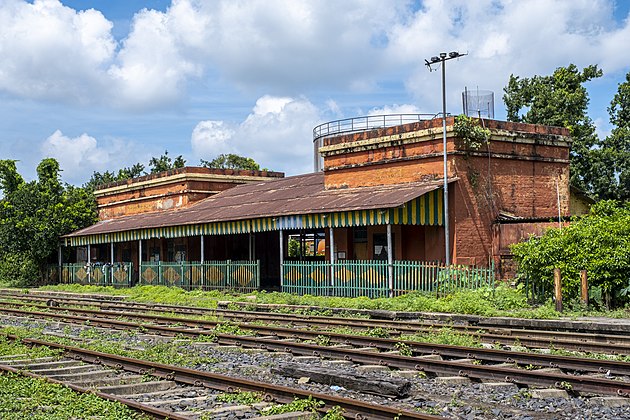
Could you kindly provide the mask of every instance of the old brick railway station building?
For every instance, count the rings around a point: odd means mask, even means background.
[[[445,239],[444,228],[442,118],[373,128],[369,125],[347,132],[326,126],[325,132],[316,133],[316,157],[322,170],[309,174],[287,177],[280,173],[213,169],[189,167],[101,186],[96,192],[100,222],[61,238],[65,247],[72,247],[72,261],[60,261],[66,279],[73,276],[93,282],[108,274],[97,269],[100,264],[125,269],[110,278],[114,284],[125,276],[133,283],[211,287],[230,281],[237,286],[315,293],[336,284],[348,289],[400,291],[426,288],[426,264],[445,259],[445,240],[448,240],[454,265],[490,267],[503,279],[514,274],[509,245],[559,223],[559,219],[583,211],[584,204],[569,189],[569,157],[570,141],[568,129],[484,119],[483,123],[491,134],[489,141],[476,149],[467,149],[467,142],[455,134],[453,116],[447,119],[448,200],[450,235]]]

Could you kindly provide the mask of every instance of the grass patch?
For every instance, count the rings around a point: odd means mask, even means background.
[[[93,293],[128,296],[126,300],[216,309],[218,301],[247,302],[252,305],[243,307],[231,304],[232,309],[255,309],[254,303],[263,304],[296,305],[317,307],[322,309],[306,309],[278,308],[278,311],[316,315],[332,315],[330,308],[335,308],[421,312],[456,313],[491,317],[498,316],[549,319],[564,317],[601,316],[622,318],[630,316],[630,308],[622,309],[611,312],[588,311],[578,306],[562,314],[555,311],[551,302],[538,306],[529,305],[522,285],[515,288],[502,284],[493,289],[487,288],[460,291],[443,297],[417,292],[413,292],[392,298],[369,298],[365,297],[349,298],[337,297],[299,296],[286,293],[261,291],[245,294],[217,291],[202,291],[198,290],[187,292],[182,289],[162,286],[140,286],[124,289],[116,289],[111,287],[68,285],[44,286],[40,290],[63,291],[81,293]]]
[[[263,400],[262,394],[259,392],[238,392],[234,393],[224,393],[217,395],[216,400],[220,402],[236,404],[241,405],[249,405],[260,402]]]
[[[401,335],[399,339],[403,341],[412,341],[426,343],[471,347],[481,347],[481,344],[478,338],[473,335],[457,332],[449,327],[442,328],[422,333]]]
[[[4,327],[0,331],[5,334],[10,334],[15,335],[21,338],[34,338],[65,345],[78,347],[91,350],[165,364],[170,364],[185,367],[193,368],[201,364],[213,364],[218,362],[219,360],[215,358],[200,356],[188,350],[182,348],[187,342],[175,344],[169,342],[161,343],[154,343],[141,350],[126,348],[125,342],[109,341],[109,337],[95,339],[89,342],[78,342],[71,338],[52,336],[42,334],[41,329],[36,329],[17,327]],[[0,336],[5,341],[6,337]],[[61,351],[56,350],[58,354]]]
[[[5,419],[67,419],[92,418],[102,420],[149,419],[147,417],[139,414],[119,403],[109,401],[99,398],[92,394],[85,394],[77,393],[64,386],[49,383],[43,380],[26,377],[11,373],[0,375],[0,418]]]
[[[28,354],[30,358],[55,357],[59,356],[62,352],[60,350],[37,346],[32,348],[24,344],[18,340],[16,341],[10,340],[5,336],[0,336],[0,356],[11,356],[15,355]]]

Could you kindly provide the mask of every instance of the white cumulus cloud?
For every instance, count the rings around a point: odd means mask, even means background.
[[[116,44],[111,35],[112,24],[99,12],[92,9],[80,12],[64,6],[58,0],[36,0],[32,3],[16,0],[4,0],[0,7],[0,83],[0,89],[19,96],[57,100],[63,102],[77,102],[82,103],[90,101],[95,92],[102,92],[106,85],[104,74],[115,52]]]
[[[108,141],[100,145],[96,138],[84,133],[76,137],[65,136],[62,131],[57,130],[41,143],[40,151],[43,157],[51,157],[56,159],[60,164],[63,180],[72,184],[81,185],[89,179],[94,171],[103,172],[107,170],[117,170],[137,162],[129,160],[138,155],[134,146],[119,139]]]
[[[231,127],[223,121],[200,121],[194,129],[190,139],[195,157],[199,159],[210,160],[222,153],[233,153],[253,158],[263,167],[292,174],[309,172],[313,170],[312,139],[312,129],[322,118],[322,113],[311,102],[304,98],[275,97],[266,95],[258,99],[252,111],[244,121]]]
[[[630,41],[630,19],[614,20],[614,0],[451,0],[397,1],[365,0],[329,1],[315,0],[220,0],[209,2],[201,0],[174,0],[165,11],[142,9],[135,14],[128,35],[118,43],[112,36],[113,23],[96,10],[77,11],[56,0],[3,0],[0,4],[0,90],[22,97],[84,103],[90,102],[140,110],[169,106],[186,97],[192,86],[207,86],[206,95],[213,95],[213,86],[226,83],[254,95],[268,92],[277,97],[295,97],[324,89],[353,93],[374,93],[385,83],[403,81],[412,98],[432,109],[439,105],[439,74],[428,74],[423,60],[444,51],[458,50],[470,54],[457,62],[449,60],[447,73],[450,86],[491,89],[498,92],[504,86],[510,73],[526,76],[550,73],[557,67],[573,62],[579,66],[599,63],[606,73],[629,69],[624,53]],[[451,90],[449,97],[451,103],[457,92]]]

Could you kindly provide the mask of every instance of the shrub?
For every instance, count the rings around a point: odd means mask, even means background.
[[[39,269],[35,260],[26,253],[15,252],[4,254],[0,259],[0,282],[10,287],[24,287],[34,285],[39,278]]]
[[[627,302],[630,282],[630,203],[620,204],[613,201],[602,201],[593,206],[590,213],[586,216],[575,218],[570,225],[561,229],[553,227],[540,237],[531,237],[528,241],[511,246],[519,267],[519,276],[528,278],[530,283],[538,287],[543,286],[550,294],[553,289],[553,270],[558,267],[562,272],[564,298],[568,300],[575,299],[580,296],[580,270],[587,270],[590,288],[600,287],[605,294],[617,299],[617,303]]]

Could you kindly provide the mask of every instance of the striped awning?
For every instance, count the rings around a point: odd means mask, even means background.
[[[328,213],[320,213],[250,219],[246,220],[175,226],[124,231],[101,234],[69,237],[64,238],[66,246],[79,246],[115,242],[123,242],[157,238],[173,238],[206,235],[222,235],[252,233],[269,231],[339,227],[367,226],[393,224],[398,225],[425,225],[442,226],[444,221],[443,194],[441,188],[426,193],[419,197],[412,200],[397,208],[362,210]]]

